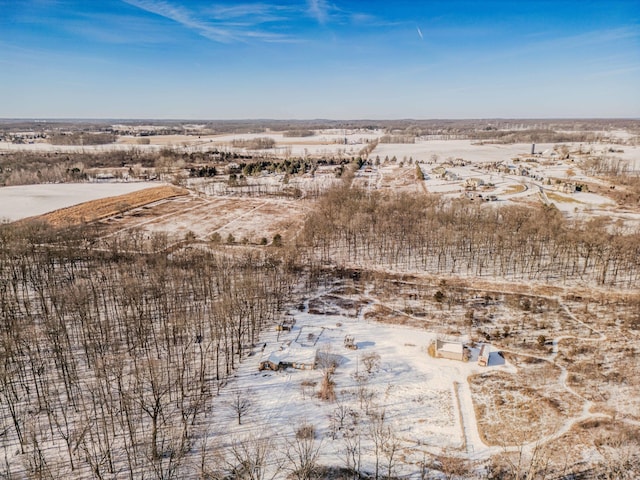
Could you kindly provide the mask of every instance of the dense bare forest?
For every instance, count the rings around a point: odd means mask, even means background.
[[[373,265],[399,271],[428,272],[434,274],[472,276],[493,276],[505,279],[569,283],[582,283],[632,288],[640,284],[640,233],[619,231],[599,219],[585,222],[567,220],[553,207],[529,207],[511,206],[492,208],[466,201],[450,201],[438,196],[378,193],[344,187],[332,190],[308,218],[304,230],[304,238],[311,248],[311,257],[317,261],[349,265]]]
[[[111,251],[92,251],[87,230],[55,232],[41,225],[28,225],[25,229],[5,225],[0,232],[0,309],[2,317],[0,343],[0,384],[4,478],[37,478],[70,477],[75,470],[80,477],[111,478],[125,470],[130,478],[170,478],[178,476],[185,456],[201,433],[202,417],[216,414],[210,410],[210,401],[265,326],[275,322],[295,278],[274,258],[252,255],[218,255],[205,250],[189,250],[167,255],[162,238],[153,238],[150,248],[158,253],[146,253],[134,248],[134,243],[120,244]]]

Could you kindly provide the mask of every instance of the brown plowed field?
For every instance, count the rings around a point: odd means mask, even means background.
[[[120,214],[129,210],[163,200],[189,194],[187,190],[174,186],[166,185],[142,190],[131,193],[87,202],[54,211],[31,219],[41,219],[54,226],[63,226],[96,221],[108,217]]]

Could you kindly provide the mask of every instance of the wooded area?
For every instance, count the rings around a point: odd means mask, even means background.
[[[568,220],[555,208],[546,206],[507,206],[492,208],[463,200],[448,200],[438,196],[400,193],[384,193],[345,187],[340,187],[329,192],[307,219],[302,237],[307,244],[310,262],[333,263],[346,266],[371,265],[396,271],[423,272],[434,274],[501,278],[509,280],[535,280],[566,284],[604,285],[625,288],[635,288],[640,282],[640,233],[620,230],[600,218],[588,221]]]
[[[77,469],[96,478],[112,478],[117,473],[126,471],[129,478],[171,478],[180,470],[183,459],[201,433],[202,417],[216,414],[210,410],[210,401],[265,326],[274,323],[296,278],[276,259],[255,254],[225,255],[202,249],[186,250],[167,255],[160,237],[153,239],[155,253],[143,253],[128,244],[111,251],[92,250],[92,239],[87,229],[56,231],[35,223],[23,228],[7,224],[0,229],[0,413],[4,470],[10,479],[25,474],[30,478],[66,477]],[[51,445],[65,446],[66,458]]]

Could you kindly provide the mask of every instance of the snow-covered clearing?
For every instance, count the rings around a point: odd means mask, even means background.
[[[201,241],[209,241],[215,233],[221,241],[227,243],[247,243],[258,244],[265,241],[271,242],[274,235],[279,234],[286,240],[299,232],[305,206],[304,202],[276,197],[240,198],[236,197],[192,195],[168,200],[158,204],[131,210],[115,217],[111,217],[101,220],[100,225],[105,228],[105,237],[124,234],[135,229],[141,229],[148,233],[159,232],[168,234],[174,241],[181,240],[188,234]],[[228,242],[231,237],[235,242]]]
[[[375,459],[371,451],[370,418],[382,414],[390,430],[400,441],[405,474],[414,474],[424,454],[439,454],[444,451],[482,460],[497,449],[484,444],[478,432],[472,397],[467,378],[473,374],[498,370],[511,373],[516,370],[494,351],[488,367],[477,366],[477,347],[469,362],[432,358],[427,352],[428,345],[437,337],[435,333],[417,328],[379,323],[367,319],[365,313],[371,309],[372,303],[359,307],[357,315],[349,314],[335,305],[326,304],[327,314],[311,313],[308,300],[301,310],[290,310],[288,314],[296,321],[291,331],[268,331],[253,355],[244,361],[227,388],[222,390],[217,402],[226,414],[215,428],[222,441],[252,436],[269,435],[293,439],[298,428],[305,424],[313,424],[317,438],[323,439],[321,463],[328,465],[342,465],[345,461],[345,438],[362,433],[363,470],[372,471]],[[335,384],[336,402],[319,400],[317,393],[323,377],[323,368],[312,370],[285,369],[280,371],[258,370],[262,361],[302,361],[317,355],[331,357],[337,365],[333,377]],[[229,407],[237,393],[250,398],[252,407],[239,426],[234,412]],[[353,337],[357,350],[345,348],[344,341],[346,335]]]

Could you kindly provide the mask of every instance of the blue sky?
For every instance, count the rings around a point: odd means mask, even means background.
[[[0,0],[0,117],[7,118],[316,119],[627,117],[640,118],[640,0],[576,1],[470,1],[444,0],[344,1],[318,0],[242,2],[151,0]]]

